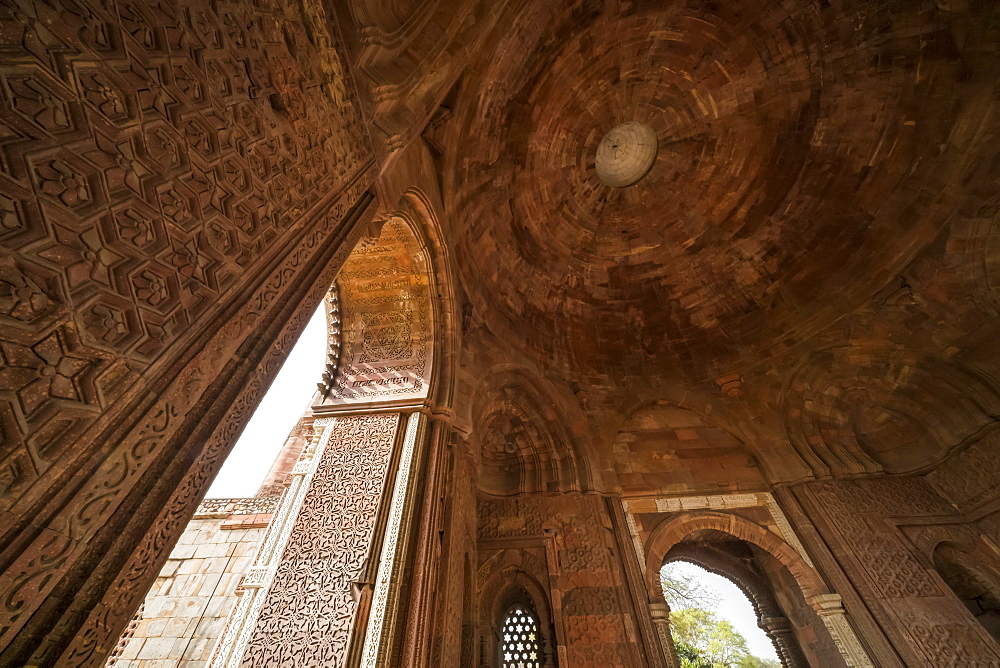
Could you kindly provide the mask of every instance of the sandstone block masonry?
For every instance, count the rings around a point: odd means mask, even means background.
[[[206,665],[216,642],[222,633],[241,592],[240,587],[243,577],[252,564],[255,550],[263,536],[278,497],[258,497],[247,499],[208,499],[203,502],[174,548],[131,625],[106,665],[118,668],[180,668]]]

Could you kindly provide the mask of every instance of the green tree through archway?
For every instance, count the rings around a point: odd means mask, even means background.
[[[697,577],[667,563],[661,571],[661,580],[664,596],[671,608],[671,629],[681,668],[780,668],[781,663],[775,659],[758,657],[751,653],[746,638],[731,622],[719,618],[713,610],[718,609],[722,601],[721,597]]]

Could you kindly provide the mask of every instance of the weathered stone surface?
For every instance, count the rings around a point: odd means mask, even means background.
[[[301,316],[331,282],[339,244],[347,244],[358,204],[373,179],[370,147],[338,48],[335,28],[319,5],[258,3],[9,3],[0,13],[4,88],[0,180],[5,222],[0,230],[0,506],[5,514],[0,546],[4,566],[0,587],[7,602],[0,625],[0,662],[76,665],[106,654],[137,603],[138,583],[149,584],[302,323]]]
[[[200,518],[219,509],[203,505],[187,526],[147,595],[125,642],[113,654],[107,665],[117,668],[144,668],[163,665],[165,660],[174,665],[204,665],[208,662],[215,644],[221,636],[229,615],[239,596],[242,579],[253,563],[255,551],[267,526],[267,520],[257,515],[230,515],[208,519]],[[250,504],[254,499],[241,499]]]
[[[358,660],[369,623],[403,665],[493,665],[498,617],[517,604],[537,613],[545,665],[674,665],[666,611],[654,577],[663,560],[685,552],[754,589],[761,619],[790,665],[994,665],[1000,661],[998,417],[1000,413],[1000,197],[997,192],[998,6],[985,0],[652,2],[347,0],[339,2],[50,1],[0,8],[0,540],[0,664],[95,665],[109,652],[315,303],[328,295],[330,350],[313,410],[358,419],[413,410],[426,418],[403,505],[387,535],[351,541],[350,565],[310,590],[324,558],[274,588],[252,655],[269,662],[279,653],[262,638],[279,636],[296,662]],[[598,146],[611,129],[635,121],[656,134],[655,162],[616,183],[598,175]],[[302,554],[334,545],[335,523],[306,512],[290,544]],[[357,556],[386,539],[397,576],[369,620],[380,563]],[[262,491],[280,492],[309,436],[293,433]],[[320,627],[337,614],[336,633],[310,644],[292,631]],[[346,571],[364,576],[357,602],[345,598]],[[147,655],[175,652],[162,633],[140,649]],[[365,527],[390,526],[367,510]],[[263,522],[256,511],[232,527]]]

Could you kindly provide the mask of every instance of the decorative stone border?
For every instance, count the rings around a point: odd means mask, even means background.
[[[270,495],[257,497],[235,498],[213,498],[203,500],[195,512],[193,519],[203,519],[225,517],[232,515],[273,514],[278,506],[281,495]]]
[[[254,563],[240,585],[244,591],[209,661],[210,668],[235,668],[239,666],[265,600],[268,588],[273,580],[283,551],[290,535],[316,467],[329,440],[336,418],[323,418],[313,422],[314,433],[291,473],[291,481],[286,491],[281,497]]]

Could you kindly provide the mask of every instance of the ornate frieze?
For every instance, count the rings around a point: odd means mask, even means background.
[[[202,516],[221,516],[259,514],[267,514],[275,512],[281,495],[266,496],[242,498],[212,498],[203,500],[195,512],[194,518]]]

